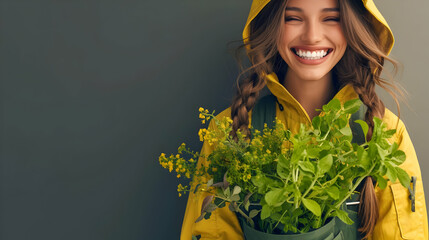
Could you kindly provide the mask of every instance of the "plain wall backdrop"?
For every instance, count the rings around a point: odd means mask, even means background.
[[[148,1],[126,0],[0,0],[1,143],[0,148],[0,240],[41,239],[178,239],[187,197],[179,198],[176,191],[179,180],[158,164],[158,157],[161,152],[174,153],[183,141],[198,152],[202,146],[197,134],[201,125],[197,115],[199,106],[220,112],[230,104],[237,68],[227,43],[241,38],[241,33],[251,4],[251,0],[184,0]],[[429,5],[428,0],[376,0],[377,5],[388,21],[396,37],[396,43],[391,55],[403,64],[404,70],[399,81],[409,93],[409,108],[402,103],[401,115],[411,136],[420,162],[427,200],[429,196],[429,149],[427,145],[429,115],[428,98],[429,81],[427,71],[429,51],[428,42],[429,36],[427,12]],[[397,112],[390,97],[380,92],[390,109]]]

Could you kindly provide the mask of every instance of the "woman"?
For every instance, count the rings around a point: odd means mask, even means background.
[[[379,85],[390,92],[388,87],[397,88],[380,77],[385,59],[395,64],[388,56],[394,42],[390,28],[371,0],[358,1],[354,0],[254,0],[243,33],[244,46],[250,59],[252,66],[241,73],[237,92],[230,107],[217,116],[221,118],[229,115],[233,120],[233,136],[239,128],[249,135],[249,128],[251,113],[261,90],[266,86],[278,100],[276,116],[295,134],[301,123],[309,124],[319,109],[333,98],[337,98],[342,102],[359,97],[367,107],[365,120],[371,128],[367,138],[371,138],[374,117],[379,117],[387,124],[388,128],[397,130],[392,140],[399,144],[399,148],[406,153],[407,159],[401,166],[411,176],[416,176],[415,212],[411,210],[410,192],[398,183],[391,183],[383,190],[374,186],[370,177],[365,180],[359,213],[361,220],[359,231],[368,239],[428,239],[428,226],[425,201],[419,165],[412,143],[403,122],[386,108],[375,92],[375,86]],[[197,195],[190,193],[183,223],[181,239],[191,239],[192,235],[201,235],[201,239],[243,239],[243,235],[235,214],[227,208],[216,209],[210,219],[194,223],[199,215],[204,194]],[[212,151],[212,147],[204,142],[201,153],[207,155]],[[205,159],[200,158],[200,164],[206,164]],[[213,128],[212,122],[208,128]]]

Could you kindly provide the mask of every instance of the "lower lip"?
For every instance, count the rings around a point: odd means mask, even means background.
[[[330,52],[325,56],[323,58],[317,59],[311,60],[313,59],[304,59],[295,54],[295,53],[291,50],[293,54],[297,59],[300,63],[310,65],[317,65],[323,63],[328,57],[332,52],[332,51]]]

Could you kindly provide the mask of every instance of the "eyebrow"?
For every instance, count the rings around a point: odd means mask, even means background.
[[[339,8],[324,8],[323,10],[322,8],[322,12],[339,12]],[[300,8],[296,7],[286,7],[286,9],[284,10],[289,11],[295,11],[302,12],[304,11]]]

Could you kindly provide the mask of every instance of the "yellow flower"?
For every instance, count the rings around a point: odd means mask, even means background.
[[[202,124],[205,124],[205,119],[203,119],[202,122]]]
[[[205,117],[201,112],[199,115],[200,120],[201,119],[205,119]]]
[[[177,178],[180,178],[182,176],[179,174],[177,174]]]
[[[173,169],[173,165],[172,161],[169,161],[168,163],[169,171],[170,173]]]
[[[200,140],[202,143],[204,141],[204,137],[207,133],[207,130],[205,129],[200,129],[198,133]]]
[[[184,151],[186,147],[185,143],[183,143],[179,146],[178,151],[180,155],[183,151],[183,149]]]
[[[268,148],[266,151],[269,155],[271,152]]]
[[[194,161],[195,160],[191,158],[190,160],[189,158],[189,162],[193,163]]]
[[[189,179],[190,177],[190,173],[188,172],[187,171],[185,175],[186,177],[187,178]]]
[[[178,194],[180,198],[182,195],[181,193]]]
[[[212,170],[214,172],[218,171],[217,170],[217,168],[213,167]]]
[[[203,112],[204,110],[204,108],[200,107],[199,110],[199,112]]]

